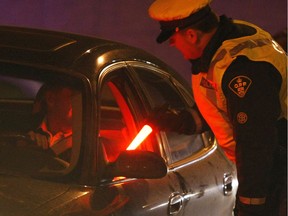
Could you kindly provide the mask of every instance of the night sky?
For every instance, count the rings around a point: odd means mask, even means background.
[[[147,12],[149,6],[154,0],[0,0],[0,6],[1,10],[0,19],[0,25],[13,25],[70,32],[98,37],[118,41],[141,48],[153,54],[166,62],[182,75],[190,82],[190,65],[175,48],[171,48],[166,42],[160,45],[156,43],[155,39],[159,32],[159,27],[158,23],[150,19]],[[229,17],[248,21],[258,25],[268,31],[273,35],[287,28],[287,0],[213,0],[212,7],[217,14],[225,14]]]

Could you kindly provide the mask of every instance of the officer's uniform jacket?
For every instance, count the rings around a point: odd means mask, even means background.
[[[248,155],[255,149],[255,157],[260,157],[257,154],[259,145],[268,146],[272,147],[265,151],[274,151],[276,140],[269,140],[268,136],[276,137],[272,130],[270,134],[261,134],[251,129],[251,134],[249,134],[249,121],[263,111],[252,109],[254,103],[262,103],[262,101],[252,101],[248,98],[257,91],[249,93],[249,90],[256,86],[263,89],[263,95],[269,100],[271,92],[271,98],[275,98],[272,93],[279,94],[279,99],[269,105],[263,105],[263,110],[267,110],[267,115],[271,120],[271,124],[274,124],[277,118],[287,118],[287,82],[286,78],[287,68],[287,56],[281,47],[273,40],[269,34],[256,26],[242,21],[234,21],[233,25],[226,17],[221,17],[222,25],[225,25],[224,30],[228,25],[232,33],[234,27],[238,25],[243,26],[247,26],[255,32],[246,36],[240,29],[239,37],[230,33],[219,31],[210,42],[201,59],[196,61],[192,61],[192,85],[194,97],[197,105],[203,116],[213,131],[220,145],[223,149],[230,160],[234,162],[237,157],[237,167],[239,174],[239,181],[245,185],[245,182],[251,185],[247,188],[243,189],[239,188],[240,194],[249,197],[265,197],[267,182],[259,183],[264,175],[271,169],[271,165],[262,168],[268,170],[266,173],[258,170],[259,179],[254,183],[260,187],[259,192],[253,195],[249,194],[249,187],[254,187],[251,179],[255,179],[256,168],[261,169],[258,165],[261,163],[260,158],[253,161],[254,155]],[[272,164],[273,153],[263,153],[258,152],[268,159],[263,159],[263,167]],[[262,127],[271,127],[273,131],[274,125],[261,125],[265,117],[261,116],[257,127],[261,133]],[[248,71],[254,68],[264,68],[262,77],[260,71]],[[251,68],[247,68],[247,75],[245,69],[246,64],[255,65]],[[271,80],[265,78],[264,73],[271,74]],[[220,35],[224,33],[227,35],[228,39]],[[262,79],[263,85],[257,79]],[[244,69],[240,66],[242,61]],[[255,162],[255,170],[252,164]],[[233,63],[236,59],[238,63]],[[251,98],[257,98],[255,95]],[[250,179],[241,179],[246,177]],[[280,101],[281,105],[277,103]]]

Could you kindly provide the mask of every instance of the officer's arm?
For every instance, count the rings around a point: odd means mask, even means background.
[[[190,135],[200,133],[209,130],[209,127],[199,111],[196,105],[192,107],[187,107],[179,109],[163,106],[160,109],[156,109],[153,113],[148,119],[148,123],[149,122],[156,126],[158,130],[162,130],[168,132],[176,132],[182,134]]]
[[[273,159],[273,154],[277,141],[276,127],[275,126],[280,111],[279,96],[279,92],[281,81],[281,76],[271,64],[263,62],[254,62],[249,60],[245,57],[238,57],[228,68],[223,77],[222,84],[222,88],[227,99],[227,106],[229,115],[233,125],[234,134],[236,142],[236,156],[239,185],[239,196],[247,198],[256,198],[261,205],[261,198],[265,199],[269,182],[267,178],[272,167]]]

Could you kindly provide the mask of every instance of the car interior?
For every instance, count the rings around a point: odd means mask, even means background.
[[[11,143],[19,145],[23,145],[32,142],[27,135],[27,132],[37,126],[34,122],[39,122],[39,118],[43,118],[43,114],[41,111],[41,105],[43,98],[43,90],[51,80],[34,80],[17,77],[12,77],[0,75],[0,145],[4,146]],[[131,108],[128,104],[129,102],[127,97],[125,97],[125,86],[121,86],[117,85],[117,80],[111,80],[103,85],[101,102],[100,131],[98,135],[104,148],[105,157],[108,163],[114,162],[123,150],[124,152],[139,132]],[[155,137],[151,135],[145,138],[136,149],[157,152],[160,156],[160,151]],[[40,162],[35,169],[35,159],[39,160],[44,162],[41,155],[33,157],[34,162],[28,160],[24,162],[26,156],[22,155],[17,157],[23,157],[22,166],[22,170],[30,170],[29,166],[34,167],[33,171],[42,167]],[[77,159],[79,145],[72,148],[73,153],[71,160],[66,164],[56,168],[59,170],[68,168],[70,163],[74,164]],[[80,140],[81,138],[80,130],[75,128],[82,124],[76,123],[73,126],[73,138]],[[81,117],[74,115],[79,108],[79,102],[73,106],[73,118],[75,122],[77,118],[81,121]],[[11,160],[17,156],[15,156],[7,157],[6,164],[10,164],[10,168],[14,163],[16,169],[17,165]],[[2,154],[16,154],[14,150],[10,149],[8,151],[2,151]],[[30,157],[31,151],[27,152],[27,158]],[[22,148],[16,153],[20,155]],[[31,85],[34,88],[31,90]]]
[[[122,94],[116,84],[109,80],[102,90],[101,111],[100,132],[99,136],[104,147],[108,162],[112,162],[116,160],[121,151],[125,151],[129,145],[137,135],[139,131],[135,122],[135,118],[132,113],[130,108],[127,103],[126,98]],[[139,145],[136,149],[141,150],[152,151],[160,154],[159,149],[156,140],[151,136],[147,136]]]
[[[136,102],[134,90],[128,78],[124,76],[123,71],[120,71],[121,76],[109,77],[101,86],[101,94],[99,106],[100,110],[99,133],[97,135],[103,148],[104,157],[107,163],[113,163],[117,158],[121,152],[125,151],[136,138],[142,130],[145,125],[144,121],[135,116],[136,110],[142,109]],[[0,74],[0,146],[4,147],[8,143],[23,143],[31,141],[27,136],[27,132],[33,127],[35,116],[38,116],[43,86],[55,81],[55,75],[48,77],[44,75],[38,75],[35,81],[35,76],[24,78],[20,76],[11,77],[4,74]],[[150,133],[146,135],[135,149],[153,152],[160,156],[164,154],[168,159],[167,163],[173,163],[185,159],[205,148],[207,138],[203,139],[202,134],[188,135],[171,132],[163,134],[153,131],[152,126]],[[182,100],[170,84],[170,81],[151,72],[141,69],[140,77],[147,95],[152,96],[148,99],[155,108],[167,103],[174,107],[186,106],[181,102]],[[81,143],[82,122],[82,98],[81,93],[73,100],[73,130],[72,139],[73,145],[71,157],[70,161],[65,161],[56,166],[58,170],[66,170],[64,173],[69,171],[69,167],[73,167],[77,162],[79,155]],[[2,158],[7,158],[6,164],[12,163],[10,158],[14,158],[19,156],[8,157],[8,152],[0,151],[3,156]],[[29,166],[35,162],[31,161],[24,166],[29,170]],[[44,162],[40,154],[34,157],[43,161]],[[27,151],[27,156],[29,159],[29,154]],[[79,91],[81,88],[78,84]],[[67,76],[63,80],[67,80]],[[21,151],[17,154],[21,155]]]
[[[48,169],[60,171],[69,167],[69,164],[77,159],[73,158],[66,160],[55,156],[48,150],[44,150],[36,145],[31,139],[27,132],[37,129],[37,128],[44,117],[43,112],[41,112],[41,102],[43,99],[43,88],[50,82],[56,82],[52,79],[46,79],[39,75],[37,80],[33,79],[14,76],[8,76],[0,73],[0,148],[1,168],[32,173],[36,172],[44,167],[47,171]],[[72,106],[76,114],[77,108],[79,111],[79,105],[82,101],[75,103],[76,99],[72,99]],[[72,134],[72,140],[80,139],[79,134],[80,129],[76,133]],[[73,124],[73,130],[76,131],[75,127],[79,127],[79,124]],[[73,121],[76,122],[75,118],[79,118],[77,115],[73,115]],[[78,96],[73,96],[73,98],[79,98],[79,93]],[[79,145],[75,148],[79,150]]]

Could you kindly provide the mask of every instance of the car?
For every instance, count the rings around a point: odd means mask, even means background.
[[[39,29],[11,26],[0,26],[0,188],[0,216],[7,216],[74,216],[79,215],[116,216],[162,216],[167,215],[196,216],[224,216],[232,215],[238,183],[235,165],[226,158],[212,132],[208,130],[197,134],[184,134],[176,131],[162,130],[152,120],[159,111],[189,109],[194,109],[194,102],[189,83],[165,63],[141,49],[117,42],[83,35]],[[37,110],[38,99],[43,86],[55,83],[72,86],[75,90],[72,101],[72,141],[70,160],[65,160],[36,145],[28,134],[32,127]]]

